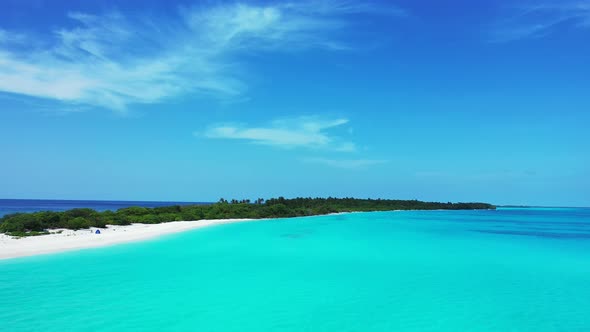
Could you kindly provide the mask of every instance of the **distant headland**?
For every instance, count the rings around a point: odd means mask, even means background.
[[[8,214],[0,218],[0,232],[13,236],[28,236],[48,234],[50,229],[69,229],[74,230],[92,228],[104,228],[108,225],[153,224],[181,221],[232,219],[259,219],[282,218],[322,215],[334,213],[351,212],[362,212],[404,210],[461,210],[496,209],[494,205],[486,203],[454,203],[428,202],[411,200],[336,198],[298,198],[288,199],[280,197],[266,200],[262,199],[250,200],[228,200],[221,198],[218,203],[193,205],[175,205],[150,208],[144,207],[130,207],[99,212],[89,208],[77,208],[61,212],[45,211],[41,212]]]

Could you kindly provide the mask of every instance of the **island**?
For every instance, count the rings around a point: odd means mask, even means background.
[[[455,203],[427,202],[415,200],[369,199],[343,198],[295,198],[289,199],[281,197],[272,199],[240,200],[234,199],[230,201],[222,198],[217,203],[201,205],[177,205],[151,208],[141,207],[132,207],[124,208],[114,211],[97,211],[87,208],[78,208],[60,212],[49,211],[29,213],[19,213],[6,215],[0,218],[0,233],[15,237],[20,237],[50,234],[50,230],[61,229],[77,230],[92,228],[102,229],[110,225],[155,224],[183,221],[212,220],[231,220],[285,218],[321,215],[349,212],[364,212],[406,210],[462,210],[495,209],[494,205],[486,203]]]

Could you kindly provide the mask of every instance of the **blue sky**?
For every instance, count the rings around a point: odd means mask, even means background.
[[[224,198],[287,196],[350,196],[452,201],[483,201],[501,204],[590,206],[590,129],[590,1],[444,1],[404,1],[360,2],[340,0],[277,2],[165,1],[115,1],[3,0],[0,13],[0,198],[112,199],[209,201]]]

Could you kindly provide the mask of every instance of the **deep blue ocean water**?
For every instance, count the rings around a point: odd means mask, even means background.
[[[361,213],[228,224],[193,230],[148,241],[57,254],[0,261],[0,330],[9,332],[28,331],[398,331],[532,331],[590,331],[590,209],[500,209],[496,211],[420,211]]]
[[[108,201],[86,200],[47,200],[25,199],[0,199],[0,217],[7,214],[16,213],[47,211],[63,211],[75,208],[91,208],[98,211],[113,210],[133,206],[150,207],[154,207],[176,205],[205,204],[206,203],[173,202],[139,201]]]

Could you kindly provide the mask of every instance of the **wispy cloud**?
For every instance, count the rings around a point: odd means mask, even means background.
[[[3,43],[7,41],[9,37],[9,35],[6,30],[0,29],[0,43]]]
[[[335,12],[342,14],[352,14],[363,13],[398,17],[401,16],[408,16],[408,12],[403,8],[390,4],[386,6],[380,6],[370,1],[342,0],[320,0],[316,1],[308,1],[286,2],[282,6],[303,12],[310,12],[320,14],[331,14]]]
[[[318,158],[310,158],[302,160],[307,163],[312,163],[319,164],[331,167],[346,169],[354,169],[365,168],[376,165],[383,164],[388,162],[387,160],[373,159],[340,159]]]
[[[590,1],[586,0],[581,0],[567,1],[559,0],[555,1],[536,2],[522,5],[515,7],[511,7],[508,17],[498,21],[492,30],[491,41],[496,42],[505,42],[529,38],[539,38],[550,34],[556,27],[567,24],[571,26],[585,29],[590,28]]]
[[[240,125],[216,125],[211,127],[205,131],[204,136],[208,138],[217,139],[225,139],[242,140],[254,143],[285,148],[294,148],[323,149],[341,152],[351,152],[356,150],[356,146],[353,142],[347,141],[331,133],[331,130],[349,124],[348,119],[341,118],[328,120],[323,120],[317,117],[299,117],[301,118],[277,120],[266,126],[260,126],[256,127]]]
[[[10,32],[6,30],[0,28],[0,47],[5,46],[24,43],[26,41],[26,37],[25,35],[20,33]]]
[[[55,100],[72,104],[96,106],[117,110],[125,110],[128,105],[136,103],[155,103],[169,98],[186,94],[235,98],[246,90],[247,84],[241,77],[239,55],[245,52],[274,51],[289,52],[314,48],[335,51],[351,48],[340,39],[342,30],[355,22],[349,15],[361,14],[402,16],[404,12],[396,7],[340,0],[317,1],[280,2],[263,5],[233,3],[209,6],[196,6],[179,10],[178,17],[161,17],[130,15],[116,12],[104,15],[95,15],[84,13],[70,13],[69,18],[75,27],[55,29],[50,36],[43,38],[20,34],[14,31],[0,30],[0,91]],[[9,42],[26,40],[20,47],[10,47]]]

